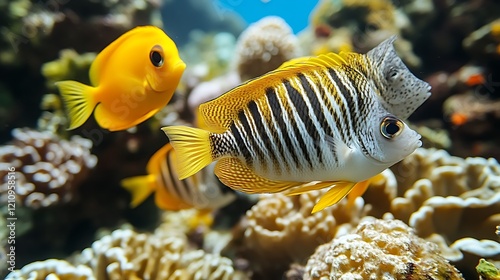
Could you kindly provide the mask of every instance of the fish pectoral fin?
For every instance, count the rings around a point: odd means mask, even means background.
[[[346,144],[341,140],[330,136],[326,136],[326,142],[330,149],[335,152],[335,153],[338,157],[339,158],[347,159],[352,152],[352,149]]]
[[[323,195],[313,208],[311,213],[315,213],[322,210],[327,207],[331,206],[337,203],[347,195],[352,189],[356,183],[352,182],[337,182],[334,186]]]
[[[300,184],[302,182],[275,181],[264,178],[256,174],[239,160],[240,159],[229,157],[218,160],[215,167],[215,173],[223,184],[235,190],[247,193],[273,193],[280,192]]]
[[[288,196],[298,195],[304,193],[311,191],[318,190],[331,186],[335,184],[335,182],[327,181],[315,181],[313,182],[307,183],[299,186],[288,191],[285,191],[284,194]]]
[[[59,90],[63,100],[64,104],[69,116],[70,121],[70,125],[68,131],[79,127],[89,118],[97,104],[93,96],[96,88],[74,81],[61,81],[55,83]]]
[[[132,177],[121,180],[121,184],[123,188],[130,192],[132,198],[130,204],[131,207],[134,208],[141,204],[156,188],[156,184],[154,175],[149,175]]]

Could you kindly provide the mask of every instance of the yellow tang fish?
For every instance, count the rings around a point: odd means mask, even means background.
[[[92,87],[75,81],[65,81],[57,82],[56,85],[59,89],[70,117],[70,124],[69,129],[74,129],[82,125],[90,116],[95,109],[95,118],[101,127],[113,131],[128,129],[146,120],[166,105],[171,98],[178,84],[186,66],[179,56],[175,43],[159,28],[152,26],[141,26],[133,29],[124,34],[114,41],[98,54],[90,68],[90,79]]]
[[[192,176],[180,181],[176,172],[176,160],[175,153],[170,144],[166,144],[152,156],[147,165],[147,169],[148,175],[132,177],[123,179],[121,183],[132,195],[131,206],[135,207],[142,203],[152,192],[155,192],[155,202],[158,207],[165,210],[177,210],[193,208],[200,209],[215,209],[223,207],[233,201],[236,197],[234,193],[228,192],[224,192],[224,189],[213,173],[214,166],[210,165],[196,174]]]
[[[208,130],[180,126],[162,127],[169,138],[179,158],[179,179],[188,177],[212,162],[216,160],[215,173],[224,184],[234,189],[249,193],[271,193],[285,191],[290,195],[327,187],[331,187],[313,208],[313,213],[335,204],[349,193],[358,182],[365,188],[369,179],[404,158],[421,146],[420,135],[408,127],[403,121],[430,96],[430,86],[412,74],[397,55],[393,46],[394,37],[390,37],[366,54],[349,53],[329,54],[296,59],[286,63],[276,70],[249,81],[213,100],[200,105],[199,109]]]

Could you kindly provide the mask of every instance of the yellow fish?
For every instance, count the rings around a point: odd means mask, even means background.
[[[90,68],[90,78],[91,86],[74,81],[65,81],[57,82],[56,85],[59,89],[70,117],[70,124],[69,129],[74,129],[80,126],[89,118],[93,111],[97,122],[102,127],[111,131],[124,130],[134,126],[146,120],[166,105],[171,98],[178,84],[186,66],[179,56],[175,43],[159,28],[152,26],[141,26],[133,29],[124,34],[114,41],[98,54]]]
[[[147,165],[147,169],[148,175],[134,177],[123,179],[121,183],[123,187],[129,191],[132,195],[131,206],[135,207],[142,203],[152,192],[155,192],[155,202],[158,207],[164,210],[177,210],[194,208],[202,210],[218,209],[232,202],[236,197],[234,193],[225,191],[226,188],[222,186],[213,173],[214,166],[210,165],[196,174],[183,180],[178,180],[178,176],[176,172],[176,160],[175,153],[170,144],[166,144],[152,156]]]
[[[270,193],[286,191],[289,195],[330,187],[312,210],[316,212],[341,200],[359,183],[357,188],[361,191],[367,187],[371,178],[410,154],[421,145],[420,135],[408,127],[403,121],[430,96],[430,86],[412,74],[397,55],[393,46],[394,37],[390,37],[365,55],[354,53],[327,54],[313,57],[295,59],[286,63],[276,70],[249,81],[213,100],[200,105],[199,110],[207,129],[174,126],[161,128],[169,138],[179,158],[179,179],[191,176],[212,162],[217,161],[214,172],[224,184],[234,189],[249,193]]]

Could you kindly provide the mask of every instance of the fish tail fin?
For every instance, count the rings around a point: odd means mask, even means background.
[[[74,129],[82,125],[89,118],[97,104],[93,98],[93,94],[94,88],[90,86],[74,81],[62,81],[54,83],[59,89],[66,108],[68,112],[70,120],[70,125],[68,130]]]
[[[132,177],[121,180],[121,184],[123,188],[130,192],[132,197],[130,205],[133,209],[143,202],[156,188],[154,175],[151,174],[149,175]]]
[[[178,170],[177,171],[179,180],[185,179],[193,175],[211,163],[214,159],[212,156],[212,152],[210,140],[210,132],[202,129],[183,126],[171,126],[161,128],[169,138],[172,145],[176,153]]]

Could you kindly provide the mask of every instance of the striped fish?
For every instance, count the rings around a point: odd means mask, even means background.
[[[121,183],[123,187],[129,191],[132,195],[131,206],[135,207],[142,203],[152,192],[155,192],[155,202],[158,207],[165,210],[177,210],[194,208],[207,210],[220,208],[232,202],[236,197],[234,193],[228,192],[223,188],[214,174],[214,165],[209,165],[197,173],[183,180],[179,180],[176,171],[176,166],[177,162],[175,152],[170,144],[166,144],[152,156],[147,165],[148,175],[132,177],[123,179]]]
[[[327,54],[316,57],[298,58],[286,63],[276,70],[242,84],[219,97],[200,106],[199,110],[208,130],[177,126],[162,128],[169,138],[180,159],[178,172],[181,179],[189,176],[216,160],[215,173],[224,184],[234,189],[249,193],[269,193],[285,191],[290,195],[333,186],[318,202],[313,210],[315,212],[334,204],[347,195],[359,181],[366,186],[367,180],[405,157],[421,146],[420,136],[402,121],[429,97],[429,85],[412,75],[396,54],[392,44],[395,36],[385,41],[365,55],[354,53]]]

